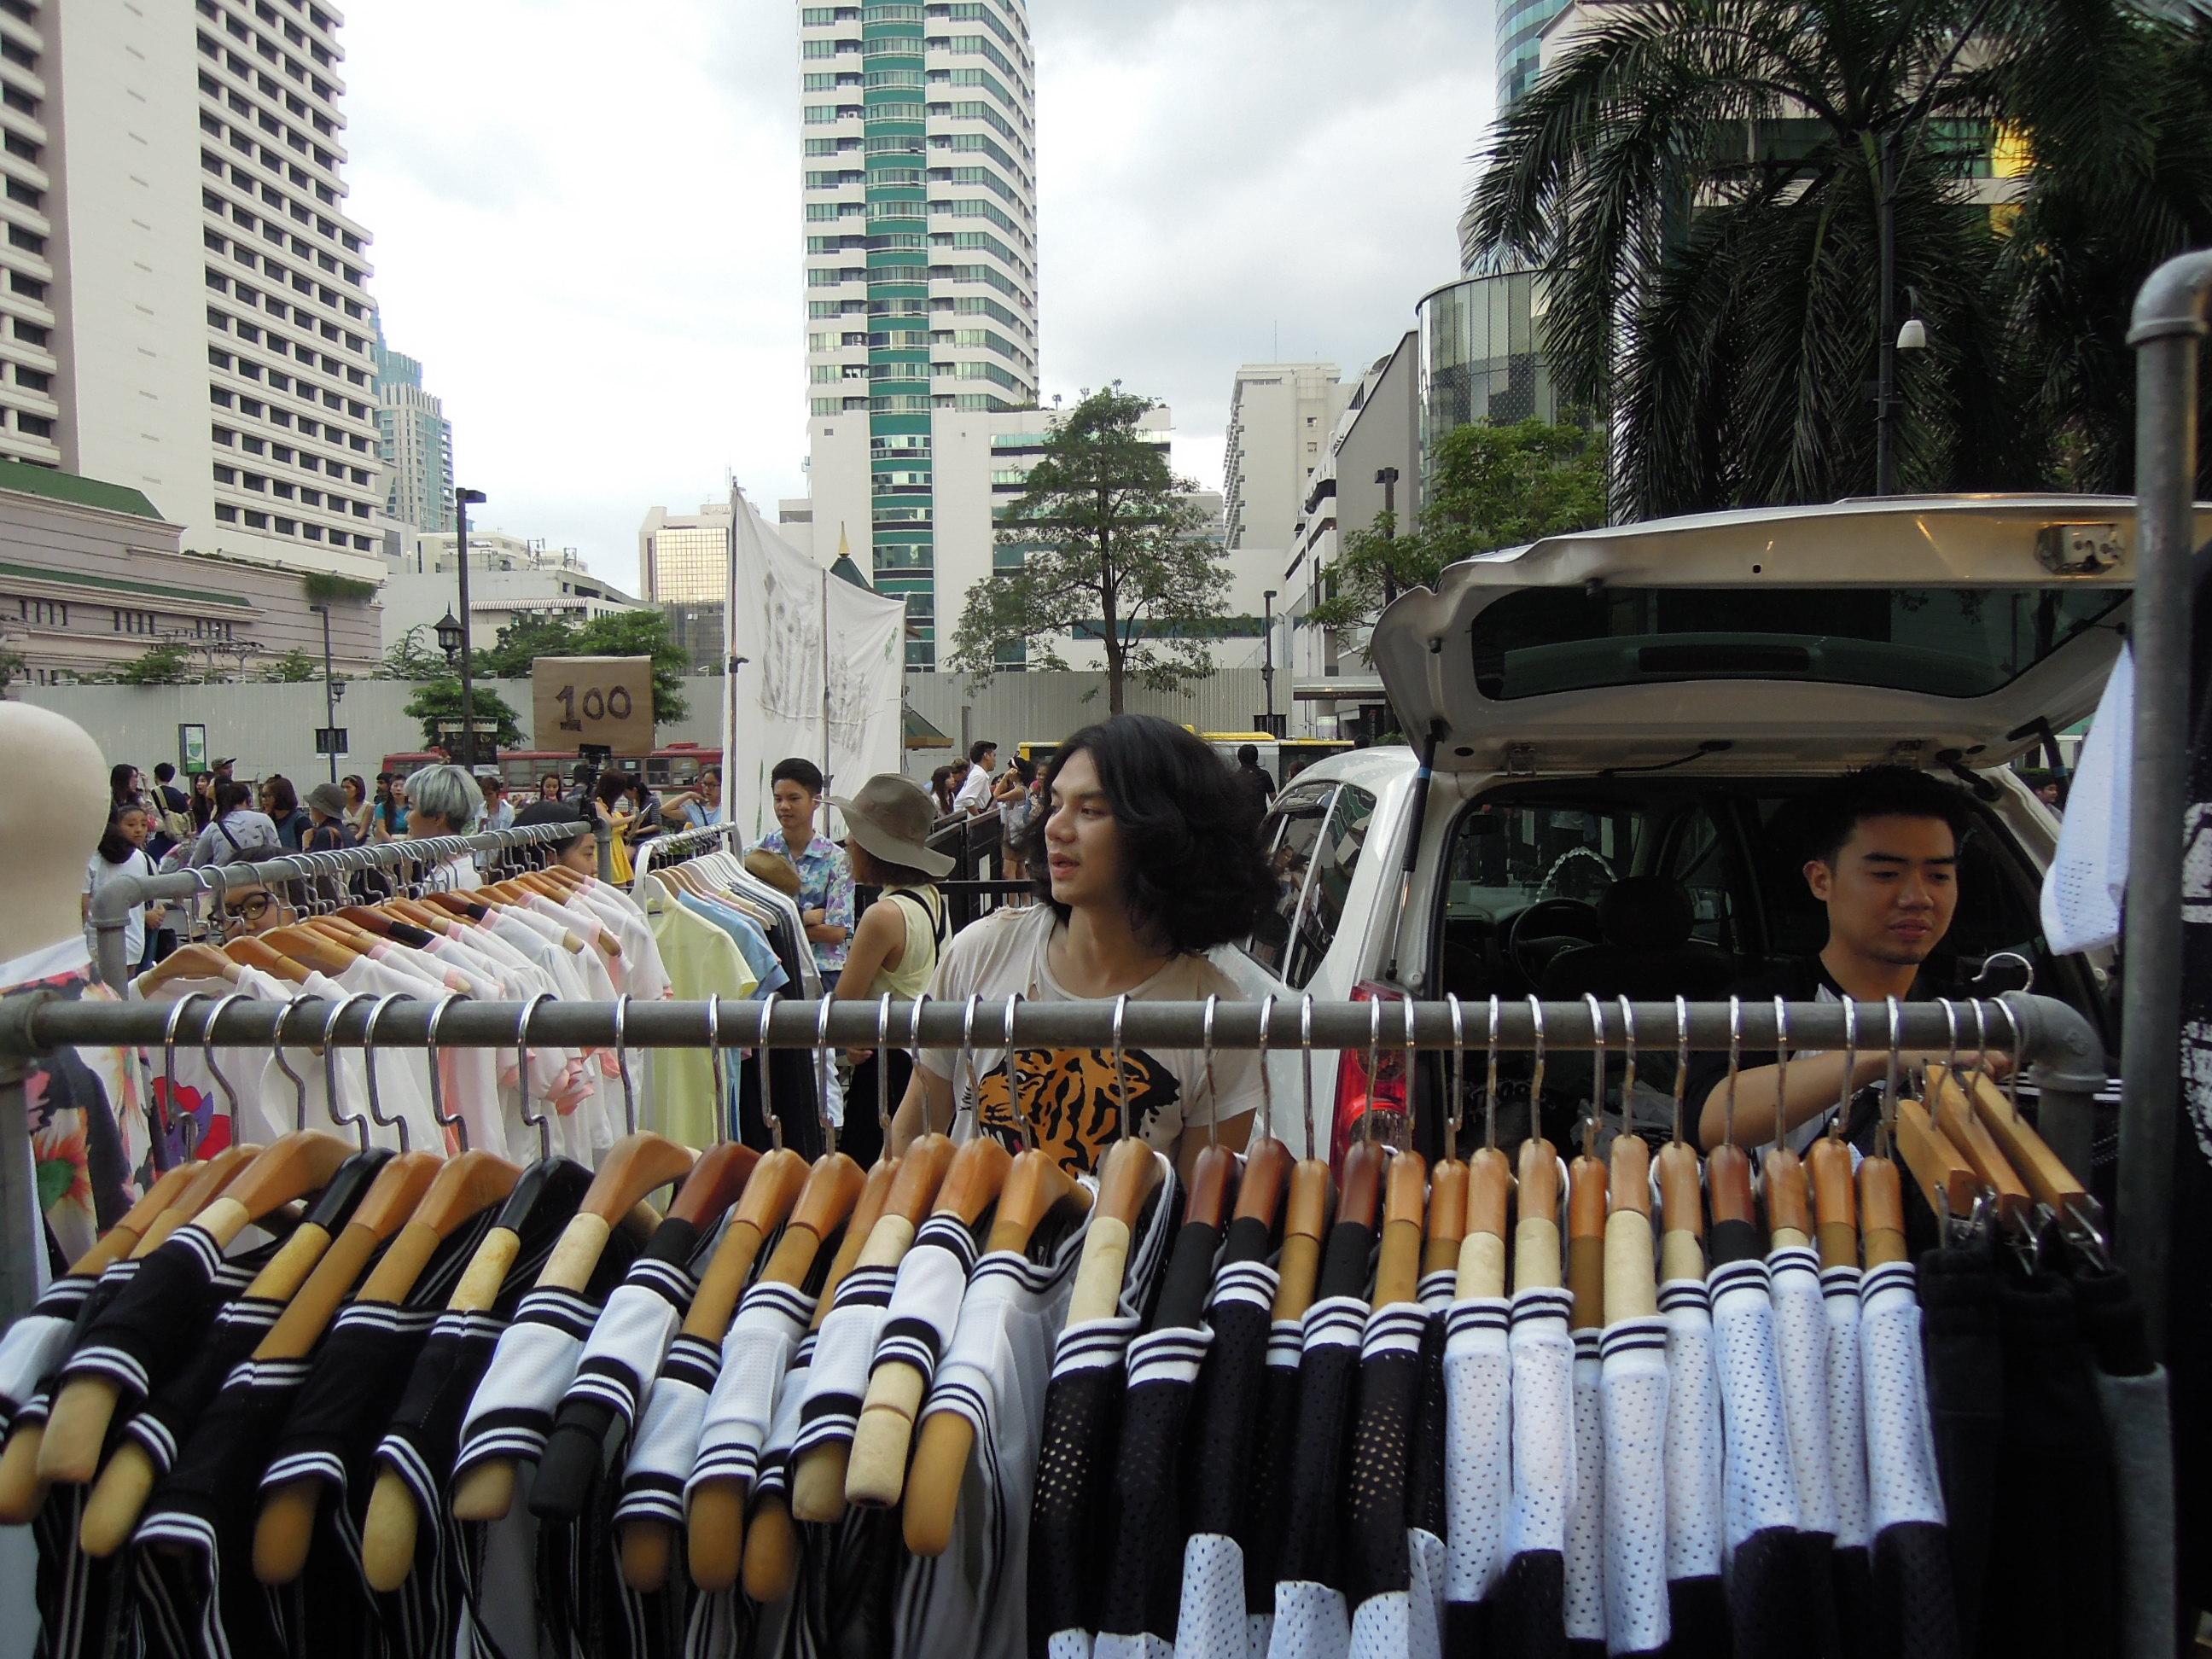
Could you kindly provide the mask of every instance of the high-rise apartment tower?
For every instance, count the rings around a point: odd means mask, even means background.
[[[368,233],[346,215],[339,13],[318,0],[199,0],[140,5],[3,0],[0,24],[0,453],[139,489],[185,532],[185,546],[375,578],[381,505]]]
[[[842,528],[879,591],[908,599],[908,665],[932,666],[951,627],[954,595],[940,586],[939,420],[1034,408],[1038,380],[1034,64],[1025,0],[929,0],[929,3],[866,3],[799,8],[811,483],[817,545],[833,547]]]
[[[451,423],[443,416],[441,399],[426,391],[420,361],[387,348],[380,324],[374,334],[375,383],[380,458],[385,466],[385,513],[392,525],[422,532],[444,532],[454,529],[454,477]]]

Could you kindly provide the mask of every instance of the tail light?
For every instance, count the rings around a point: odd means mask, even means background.
[[[1369,1068],[1369,1051],[1364,1045],[1340,1051],[1333,1118],[1330,1153],[1332,1167],[1340,1172],[1344,1157],[1355,1135],[1364,1134],[1399,1146],[1407,1145],[1409,1101],[1406,1061],[1403,1048],[1379,1048],[1371,1076]],[[1363,981],[1352,991],[1354,1002],[1401,1003],[1406,999],[1403,991],[1373,981]],[[1395,1036],[1402,1033],[1402,1015],[1396,1024],[1386,1014],[1382,1021],[1385,1034]],[[1376,1121],[1363,1123],[1372,1114]]]

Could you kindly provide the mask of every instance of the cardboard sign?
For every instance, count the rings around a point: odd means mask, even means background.
[[[653,750],[654,736],[652,659],[639,657],[543,657],[532,664],[534,746],[542,750],[572,751],[588,746],[603,746],[618,756],[642,756]]]

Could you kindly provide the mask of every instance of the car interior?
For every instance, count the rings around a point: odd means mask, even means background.
[[[1826,916],[1805,883],[1804,797],[1816,779],[1674,780],[1644,777],[1505,784],[1463,811],[1452,830],[1425,994],[1482,1003],[1490,998],[1711,1000],[1783,961],[1815,954],[1826,941]],[[1962,844],[1958,904],[1951,930],[1929,963],[1938,980],[1990,992],[2033,986],[2075,1005],[2103,1030],[2111,1024],[2086,963],[2047,951],[2038,921],[2038,879],[1995,815],[1969,796],[1978,820]],[[1547,1069],[1541,1115],[1556,1139],[1589,1094],[1589,1057],[1560,1054]],[[1669,1033],[1643,1032],[1638,1076],[1663,1102],[1674,1073]],[[1501,1068],[1501,1109],[1516,1092],[1524,1111],[1530,1067],[1522,1056]]]

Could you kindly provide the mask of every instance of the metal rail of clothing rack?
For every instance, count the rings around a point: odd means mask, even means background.
[[[640,843],[634,851],[632,892],[638,890],[638,884],[655,863],[667,863],[678,856],[689,856],[722,841],[734,841],[741,852],[744,842],[738,825],[726,821],[719,823],[658,834]]]
[[[88,921],[94,932],[94,970],[100,981],[120,993],[137,965],[125,961],[125,933],[129,912],[147,902],[210,898],[218,908],[231,887],[339,878],[366,871],[404,872],[410,866],[427,866],[459,855],[492,855],[574,840],[574,829],[564,824],[544,824],[466,836],[395,841],[325,852],[296,853],[256,862],[204,866],[166,875],[119,877],[103,886],[92,902]],[[611,828],[602,823],[598,828],[599,872],[604,879],[611,878]]]
[[[2136,667],[2129,807],[2132,832],[2125,908],[2121,1068],[2122,1097],[2116,1236],[2152,1325],[2154,1346],[2163,1352],[2169,1308],[2168,1267],[2176,1150],[2183,1113],[2182,958],[2185,927],[2212,922],[2185,912],[2183,879],[2191,730],[2192,574],[2201,355],[2212,307],[2212,250],[2179,256],[2160,266],[2138,292],[2128,338],[2137,356],[2137,495],[2135,597],[2129,632]]]

